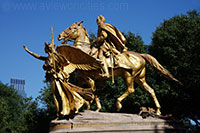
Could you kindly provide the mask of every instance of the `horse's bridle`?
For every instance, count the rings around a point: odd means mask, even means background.
[[[67,33],[64,29],[64,33],[68,36],[64,38],[68,38],[63,40],[66,40],[67,42],[67,39],[74,33],[78,31],[78,28],[76,28],[76,30],[72,32],[71,31],[70,29],[70,33]]]
[[[76,30],[72,32],[68,33],[64,30],[64,33],[67,34],[68,34],[66,38],[68,38],[63,40],[69,41],[68,40],[68,39],[71,35],[79,30],[77,27]],[[90,44],[90,43],[85,42],[81,41],[76,41],[78,42]]]

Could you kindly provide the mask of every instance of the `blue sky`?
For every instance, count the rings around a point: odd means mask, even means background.
[[[61,44],[56,39],[58,34],[75,22],[84,20],[83,24],[89,32],[96,33],[97,29],[96,20],[97,16],[101,14],[105,16],[106,22],[115,25],[121,32],[132,32],[141,36],[145,44],[150,44],[151,40],[152,34],[164,19],[169,19],[176,15],[184,14],[188,11],[193,9],[200,10],[200,4],[199,0],[104,0],[43,0],[0,0],[0,48],[1,50],[0,55],[1,59],[0,72],[0,81],[4,83],[9,83],[11,78],[18,78],[26,80],[26,92],[28,96],[37,97],[41,88],[45,86],[43,82],[45,73],[42,68],[43,62],[35,59],[26,53],[22,47],[24,44],[32,51],[38,54],[45,56],[44,49],[44,42],[46,41],[50,42],[50,26],[53,26],[54,32],[54,38],[56,45]]]

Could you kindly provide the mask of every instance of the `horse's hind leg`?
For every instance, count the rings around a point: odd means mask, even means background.
[[[145,89],[152,97],[156,106],[157,109],[156,112],[157,115],[161,115],[160,109],[161,107],[155,94],[154,90],[146,83],[145,76],[145,67],[141,72],[139,76],[135,78],[137,79],[135,79],[136,83],[138,83],[139,84],[141,88]]]
[[[134,77],[128,72],[125,73],[125,78],[126,84],[128,88],[128,90],[122,95],[118,98],[117,99],[116,106],[118,111],[122,108],[121,101],[127,97],[129,95],[133,93],[134,93],[135,89],[134,91]]]

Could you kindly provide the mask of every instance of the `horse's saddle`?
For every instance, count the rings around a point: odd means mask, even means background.
[[[130,69],[134,67],[132,63],[129,58],[129,55],[125,52],[122,53],[114,54],[115,53],[111,54],[110,52],[109,56],[105,56],[104,54],[104,56],[106,59],[107,64],[109,68],[117,68],[121,67],[123,68]],[[99,51],[95,48],[91,50],[91,51],[89,54],[93,57],[97,59],[99,58],[97,56]],[[92,53],[93,53],[92,56],[90,53]]]
[[[106,59],[108,63],[108,67],[121,68],[119,67],[129,69],[133,68],[133,65],[129,59],[128,54],[127,55],[124,51],[123,53],[121,53],[117,55],[111,55],[107,58]]]

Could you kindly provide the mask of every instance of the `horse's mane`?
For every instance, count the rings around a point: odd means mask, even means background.
[[[89,35],[85,27],[83,26],[82,26],[85,32],[85,34],[89,39]]]

